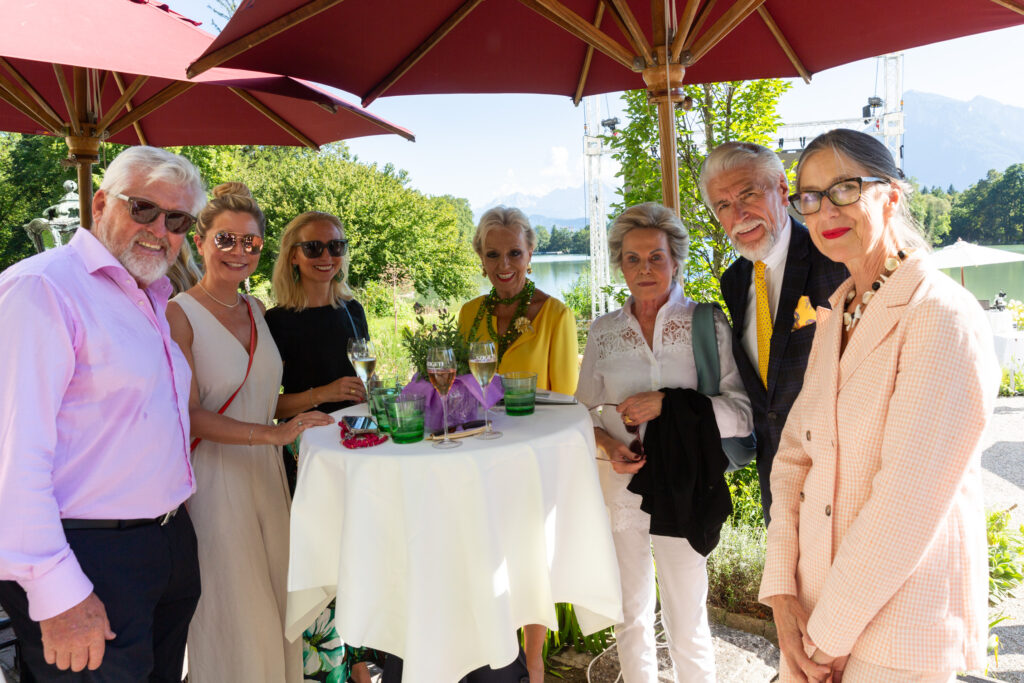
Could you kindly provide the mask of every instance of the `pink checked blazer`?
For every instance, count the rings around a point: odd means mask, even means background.
[[[771,474],[772,503],[766,563],[759,599],[781,594],[795,595],[810,614],[809,634],[816,645],[831,656],[848,655],[886,667],[931,672],[981,668],[984,664],[987,623],[987,551],[980,469],[981,440],[996,397],[999,375],[988,324],[979,305],[966,290],[927,264],[924,253],[913,253],[871,300],[840,358],[842,314],[818,307],[815,336],[802,389],[786,423]],[[848,278],[831,297],[831,306],[839,312],[853,281]]]

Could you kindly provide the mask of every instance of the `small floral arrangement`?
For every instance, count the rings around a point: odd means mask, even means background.
[[[415,331],[405,328],[402,334],[402,344],[407,351],[413,366],[422,379],[427,377],[426,357],[428,349],[434,347],[445,347],[452,348],[456,361],[458,376],[470,373],[468,362],[469,356],[469,344],[460,333],[456,317],[445,309],[439,310],[437,323],[427,323],[422,315],[417,315],[415,319],[418,327]]]
[[[1024,304],[1020,301],[1011,299],[1007,303],[1007,308],[1011,313],[1013,317],[1013,320],[1018,330],[1024,330]]]

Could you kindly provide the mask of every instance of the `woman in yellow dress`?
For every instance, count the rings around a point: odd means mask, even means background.
[[[538,238],[523,212],[515,208],[499,206],[489,210],[482,216],[473,239],[473,247],[481,260],[483,271],[493,285],[490,293],[473,299],[462,306],[459,316],[460,331],[470,341],[493,341],[498,354],[498,372],[527,371],[537,373],[537,388],[571,395],[575,392],[578,376],[578,344],[574,314],[560,301],[536,288],[526,276],[531,272],[530,263]]]

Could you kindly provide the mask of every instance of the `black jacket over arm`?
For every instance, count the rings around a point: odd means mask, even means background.
[[[695,551],[707,556],[719,542],[721,526],[732,512],[731,498],[724,476],[728,461],[721,447],[721,441],[711,401],[693,389],[660,389],[665,395],[660,416],[647,424],[644,440],[648,463],[634,476],[626,488],[642,497],[641,509],[651,515],[650,534],[686,538]]]
[[[724,273],[721,280],[722,293],[732,319],[733,353],[751,404],[757,441],[757,463],[765,522],[769,521],[771,495],[769,486],[771,466],[788,413],[801,389],[809,353],[817,325],[809,325],[793,331],[794,315],[800,297],[808,296],[813,307],[830,307],[828,298],[849,275],[845,266],[827,259],[814,245],[806,227],[794,220],[791,225],[791,234],[781,290],[772,334],[766,388],[761,381],[757,364],[748,357],[743,344],[743,335],[750,283],[753,276],[753,264],[745,258],[738,258]]]

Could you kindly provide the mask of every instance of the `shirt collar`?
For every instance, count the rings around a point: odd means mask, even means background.
[[[116,276],[126,274],[135,282],[134,278],[126,269],[89,229],[78,228],[68,246],[76,251],[88,272],[92,274],[98,271],[105,271],[116,281],[120,280]],[[154,295],[164,298],[168,298],[172,290],[169,279],[165,276],[152,283],[146,289]]]

